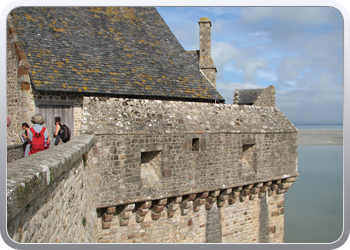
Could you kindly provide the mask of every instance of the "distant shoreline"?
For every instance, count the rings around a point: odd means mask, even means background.
[[[298,136],[298,145],[343,145],[343,129],[299,129]]]

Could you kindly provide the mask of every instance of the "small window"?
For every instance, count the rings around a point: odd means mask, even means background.
[[[142,186],[145,188],[154,188],[160,185],[161,177],[161,151],[151,151],[149,152],[141,152],[141,176]]]
[[[242,152],[241,157],[242,167],[246,169],[253,169],[256,174],[257,172],[257,155],[255,147],[255,144],[243,144],[242,147]]]
[[[193,138],[192,141],[192,151],[199,151],[199,138]]]

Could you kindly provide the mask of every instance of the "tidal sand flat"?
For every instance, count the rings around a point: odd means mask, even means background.
[[[341,129],[300,129],[298,135],[298,145],[343,145],[343,130]]]

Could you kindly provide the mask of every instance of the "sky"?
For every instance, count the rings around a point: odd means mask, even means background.
[[[157,7],[158,11],[181,44],[185,50],[199,50],[199,29],[198,20],[202,17],[208,17],[212,23],[211,35],[212,43],[211,51],[214,62],[217,68],[217,88],[228,104],[232,104],[234,89],[259,88],[265,88],[273,84],[276,89],[276,105],[295,125],[312,124],[343,124],[343,75],[344,43],[343,18],[341,12],[332,7]]]

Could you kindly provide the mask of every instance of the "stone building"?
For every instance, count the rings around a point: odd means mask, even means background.
[[[9,102],[8,111],[14,123],[8,131],[8,144],[16,144],[21,122],[29,122],[32,115],[41,112],[52,136],[55,116],[62,116],[64,122],[72,129],[74,137],[70,142],[31,156],[31,164],[19,158],[8,164],[8,229],[10,237],[17,242],[256,242],[283,242],[284,228],[284,194],[297,178],[297,129],[275,105],[275,90],[273,86],[265,89],[235,91],[233,105],[226,104],[216,89],[216,68],[211,56],[210,34],[211,22],[207,17],[199,19],[200,47],[198,51],[185,51],[165,23],[155,8],[114,8],[60,7],[46,8],[23,7],[12,10],[8,18],[7,50],[8,62],[7,98]],[[53,199],[57,193],[61,194],[59,199]],[[57,212],[61,219],[57,220]]]

